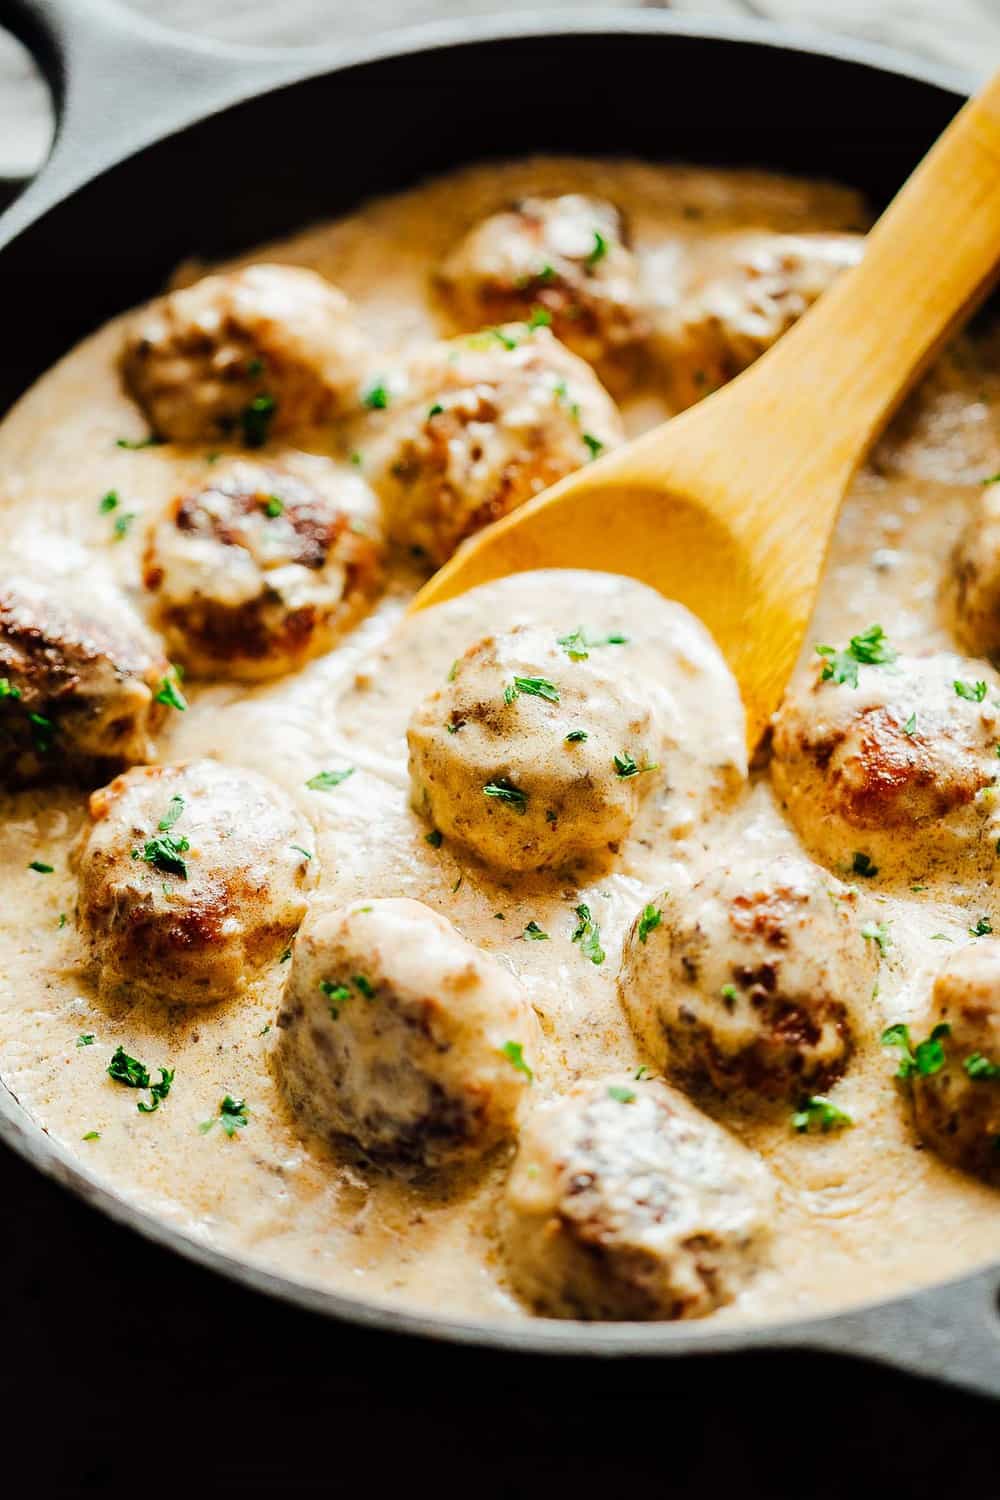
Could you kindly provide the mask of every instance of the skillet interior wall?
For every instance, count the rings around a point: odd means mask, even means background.
[[[840,60],[761,44],[682,36],[599,34],[472,43],[369,63],[264,95],[198,124],[128,159],[54,208],[0,254],[7,337],[0,376],[0,413],[71,345],[119,311],[155,293],[177,262],[195,252],[210,259],[230,254],[462,162],[554,151],[763,167],[830,177],[861,189],[877,207],[886,201],[956,111],[955,95],[921,81]]]

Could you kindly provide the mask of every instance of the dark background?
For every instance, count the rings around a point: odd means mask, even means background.
[[[637,1483],[657,1496],[731,1500],[853,1500],[860,1495],[1000,1497],[995,1408],[989,1403],[847,1360],[778,1356],[672,1363],[601,1364],[494,1355],[358,1331],[269,1301],[164,1252],[104,1220],[0,1147],[0,1202],[6,1207],[3,1249],[0,1495],[32,1497],[61,1493],[178,1497],[244,1493],[424,1497],[620,1496]]]

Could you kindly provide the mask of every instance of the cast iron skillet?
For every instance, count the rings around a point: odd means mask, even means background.
[[[468,160],[548,150],[768,166],[843,179],[884,203],[957,109],[968,81],[876,51],[752,26],[690,24],[650,12],[525,16],[510,20],[440,25],[322,54],[304,50],[265,53],[181,39],[106,0],[0,0],[0,18],[33,50],[54,91],[59,125],[55,149],[41,174],[0,220],[0,279],[5,337],[0,372],[0,412],[77,339],[117,312],[157,291],[174,263],[192,253],[221,256]],[[109,1216],[239,1282],[312,1309],[369,1326],[506,1349],[598,1356],[690,1356],[745,1350],[829,1350],[879,1360],[1000,1397],[1000,1265],[924,1291],[837,1315],[745,1329],[684,1325],[585,1324],[542,1320],[504,1326],[388,1309],[286,1280],[220,1252],[139,1210],[87,1175],[82,1165],[37,1126],[7,1089],[0,1086],[0,1139]]]

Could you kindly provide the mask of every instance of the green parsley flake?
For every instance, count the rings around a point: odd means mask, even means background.
[[[351,999],[351,991],[349,985],[326,979],[321,981],[319,987],[330,1003],[329,1008],[331,1019],[335,1020],[339,1019],[340,1012],[344,1004]]]
[[[1000,1078],[1000,1065],[993,1062],[979,1052],[974,1052],[964,1059],[963,1067],[968,1077],[974,1081],[994,1081]]]
[[[824,1133],[853,1126],[853,1119],[824,1095],[813,1095],[806,1099],[800,1107],[791,1117],[791,1126],[797,1133],[807,1133],[813,1131]]]
[[[28,864],[28,869],[40,874],[49,874],[54,873],[54,867],[41,861],[35,860]]]
[[[881,1041],[883,1046],[895,1048],[901,1053],[901,1059],[895,1077],[904,1081],[911,1079],[915,1074],[923,1077],[932,1076],[941,1070],[945,1062],[943,1042],[950,1034],[952,1028],[946,1023],[940,1023],[934,1027],[927,1039],[913,1046],[909,1029],[905,1023],[895,1023],[882,1032]]]
[[[217,1115],[201,1123],[198,1128],[200,1133],[207,1134],[216,1123],[220,1124],[227,1137],[232,1139],[238,1131],[247,1127],[249,1112],[245,1099],[234,1100],[228,1093],[220,1102]]]
[[[582,952],[592,963],[599,966],[604,962],[605,954],[600,942],[600,931],[598,923],[594,920],[587,905],[581,904],[573,908],[578,919],[578,924],[572,935],[571,942],[579,943]]]
[[[141,859],[162,872],[176,875],[185,880],[189,877],[187,863],[182,857],[190,848],[189,841],[185,837],[175,838],[171,833],[159,833],[152,839],[147,841],[141,850],[132,849],[132,859]]]
[[[608,242],[601,232],[595,229],[594,234],[594,246],[586,258],[585,263],[588,267],[593,268],[606,256],[608,249]]]
[[[77,1037],[76,1044],[77,1048],[89,1047],[95,1043],[95,1034],[91,1033],[82,1033]]]
[[[870,856],[862,852],[855,852],[853,856],[852,872],[866,878],[875,878],[878,874],[880,869],[872,863]]]
[[[658,763],[648,763],[640,767],[636,762],[629,751],[625,751],[614,756],[614,767],[619,778],[626,779],[659,769]]]
[[[588,448],[591,460],[596,459],[603,450],[605,446],[603,442],[591,434],[583,432],[582,437],[584,443]]]
[[[264,502],[264,510],[267,517],[273,519],[282,515],[285,509],[285,503],[279,496],[272,494],[267,496]]]
[[[112,529],[113,539],[117,541],[123,540],[128,534],[137,516],[137,512],[124,512],[115,518]]]
[[[356,768],[352,766],[340,770],[320,771],[305,783],[308,789],[319,791],[328,791],[337,787],[354,774]]]
[[[644,909],[640,917],[638,928],[638,937],[641,944],[646,944],[649,933],[659,927],[662,921],[662,911],[649,903]]]
[[[100,1139],[100,1133],[96,1131],[90,1131],[83,1135],[81,1139],[85,1141],[97,1140]]]
[[[539,697],[551,703],[558,704],[560,700],[558,688],[550,681],[541,677],[514,676],[512,685],[506,687],[504,693],[504,701],[510,705],[520,694]]]
[[[732,1010],[738,997],[738,992],[736,986],[732,983],[728,983],[723,985],[720,991],[721,996],[726,1005],[727,1009]]]
[[[425,842],[434,848],[440,848],[443,842],[443,835],[440,831],[435,829],[425,835]]]
[[[887,923],[879,921],[866,923],[861,930],[862,937],[867,941],[874,941],[877,945],[881,955],[885,954],[888,948],[893,945]]]
[[[839,652],[833,646],[819,645],[815,647],[816,653],[825,658],[820,681],[829,681],[858,688],[858,665],[889,665],[896,660],[897,652],[887,643],[882,626],[875,624],[860,634],[852,637],[847,648]]]
[[[366,389],[362,396],[363,405],[370,410],[384,410],[390,405],[390,394],[383,380],[378,380]]]
[[[565,742],[570,743],[581,743],[587,741],[588,737],[588,732],[584,730],[573,730],[565,736]]]
[[[99,514],[107,514],[116,509],[121,501],[117,491],[112,490],[105,493],[99,504]]]
[[[487,797],[501,802],[511,807],[522,816],[526,811],[528,797],[526,793],[517,787],[507,777],[497,777],[484,785],[483,794]]]
[[[579,626],[574,631],[556,640],[572,661],[588,660],[590,650],[601,647],[615,645],[624,645],[628,643],[628,637],[618,632],[611,633],[602,638],[589,638],[583,628]]]
[[[149,1069],[140,1061],[129,1056],[119,1044],[108,1066],[107,1073],[115,1082],[131,1088],[150,1090],[151,1099],[149,1103],[140,1100],[137,1105],[138,1111],[146,1114],[155,1112],[162,1101],[167,1098],[174,1080],[175,1070],[160,1067],[160,1080],[156,1083],[151,1083]]]
[[[159,822],[157,827],[161,831],[167,831],[172,828],[184,811],[185,803],[182,796],[175,794],[171,799],[166,812]]]
[[[516,1070],[524,1074],[529,1084],[533,1082],[533,1072],[523,1056],[523,1044],[513,1041],[507,1041],[500,1050]]]
[[[968,928],[970,935],[974,937],[980,937],[992,934],[993,930],[991,921],[989,917],[984,915],[979,918],[973,927]]]
[[[149,447],[162,445],[164,440],[153,434],[138,440],[132,440],[124,438],[117,438],[116,443],[117,448],[133,451],[141,450]]]
[[[267,441],[277,409],[277,403],[274,397],[268,394],[259,394],[251,400],[241,413],[239,418],[244,445],[248,448],[258,448],[263,446]]]
[[[527,326],[530,332],[543,327],[549,327],[552,322],[552,315],[548,310],[540,306],[534,306],[531,311]]]
[[[183,712],[187,709],[188,705],[187,701],[180,689],[178,668],[171,666],[170,670],[161,680],[159,689],[155,696],[156,701]]]
[[[624,1104],[629,1104],[635,1101],[637,1096],[635,1091],[627,1087],[620,1085],[610,1085],[607,1089],[607,1093],[608,1097],[617,1102]]]
[[[0,678],[0,700],[7,699],[18,700],[22,697],[21,689],[7,678]],[[997,751],[1000,752],[1000,746]]]
[[[903,733],[908,737],[913,737],[916,731],[916,712],[914,711],[909,717],[903,727]]]
[[[542,929],[536,921],[530,920],[524,929],[522,935],[525,940],[538,941],[549,940],[549,934]]]
[[[970,683],[963,680],[956,679],[953,684],[955,692],[962,699],[980,704],[984,700],[987,690],[987,685],[985,681],[978,681]]]
[[[57,727],[54,721],[43,715],[31,711],[28,715],[29,723],[32,727],[32,738],[35,749],[41,755],[47,754],[52,748],[57,731]]]

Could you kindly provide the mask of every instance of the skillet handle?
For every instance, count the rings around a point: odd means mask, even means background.
[[[114,0],[0,0],[0,26],[15,34],[33,54],[52,92],[56,117],[55,142],[49,158],[33,182],[0,219],[0,248],[51,205],[91,178],[151,142],[202,116],[311,72],[315,67],[315,54],[307,48],[265,49],[230,45],[177,34]]]
[[[986,1397],[1000,1398],[1000,1274],[994,1267],[960,1279],[916,1292],[889,1302],[863,1307],[789,1331],[776,1330],[773,1344],[844,1355],[888,1365],[918,1377],[935,1379]]]

